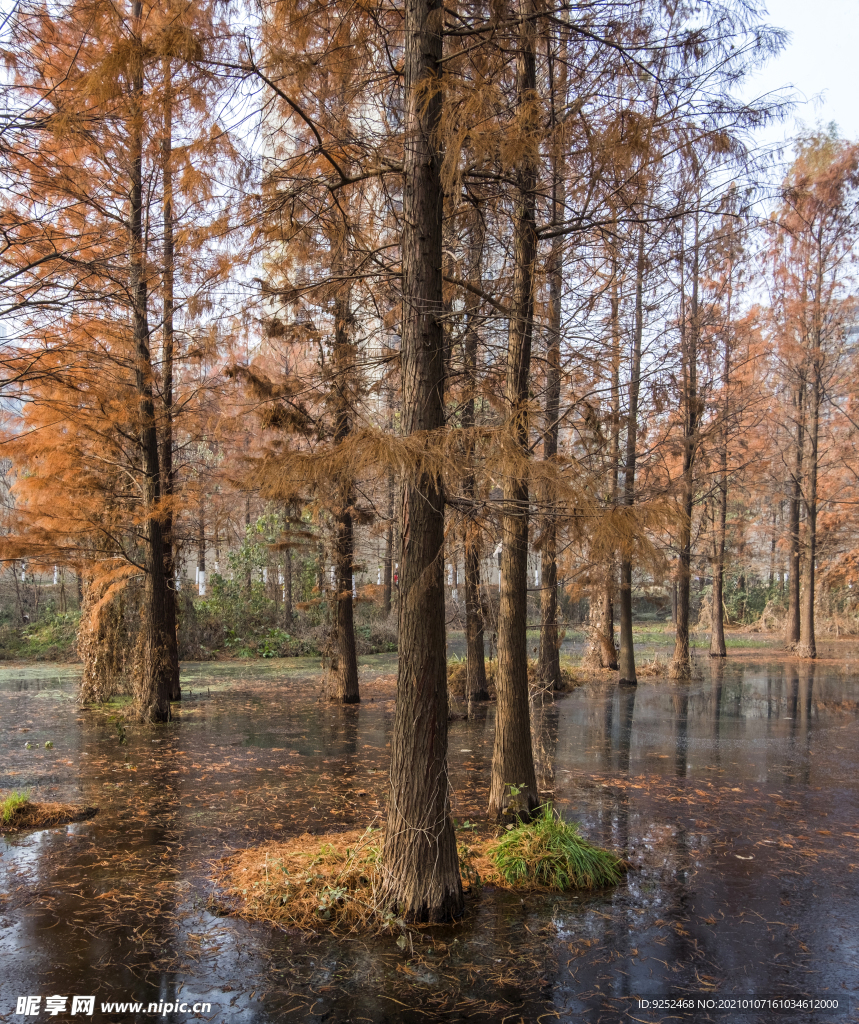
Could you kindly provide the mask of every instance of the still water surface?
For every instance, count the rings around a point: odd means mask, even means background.
[[[182,710],[168,727],[128,726],[124,744],[110,715],[80,709],[75,671],[48,668],[0,670],[0,789],[31,789],[34,797],[98,805],[100,814],[88,822],[0,839],[0,1021],[47,1019],[15,1015],[19,995],[95,995],[97,1019],[188,1020],[196,1015],[102,1014],[102,1001],[212,1003],[199,1019],[244,1024],[284,1021],[642,1021],[673,1020],[770,1021],[859,1020],[859,681],[850,669],[773,660],[712,665],[702,658],[692,684],[644,681],[636,689],[595,682],[535,713],[541,783],[564,813],[580,820],[589,839],[619,851],[635,865],[626,882],[610,893],[521,899],[486,890],[457,927],[415,931],[403,950],[392,937],[360,940],[293,934],[209,913],[212,864],[227,853],[267,839],[367,824],[383,807],[393,704],[390,684],[369,688],[363,704],[340,710],[322,702],[314,662],[296,659],[281,663],[185,666]],[[846,1014],[680,1014],[640,1009],[638,1000],[685,992],[758,995],[814,994],[853,1002]],[[450,731],[452,797],[459,822],[480,815],[486,801],[495,709],[489,706],[474,721],[453,720]],[[364,659],[364,679],[395,671],[393,655]]]

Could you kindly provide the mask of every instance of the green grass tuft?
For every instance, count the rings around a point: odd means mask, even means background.
[[[7,824],[11,821],[16,809],[28,803],[30,794],[29,790],[21,792],[13,791],[7,797],[0,802],[0,820],[3,824]]]
[[[592,846],[582,837],[578,825],[564,821],[555,811],[550,802],[538,809],[530,822],[518,825],[504,834],[487,853],[501,875],[510,884],[525,883],[535,884],[559,891],[571,889],[591,889],[616,884],[622,879],[625,870],[623,861],[611,852]]]

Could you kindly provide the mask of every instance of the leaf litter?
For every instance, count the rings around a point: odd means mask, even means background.
[[[384,806],[391,698],[390,683],[376,695],[370,685],[359,712],[319,705],[316,683],[277,687],[271,680],[233,679],[230,686],[183,704],[171,726],[129,729],[129,744],[119,745],[108,714],[85,712],[80,723],[41,720],[27,694],[15,694],[15,729],[0,718],[4,739],[23,726],[38,742],[34,752],[6,742],[0,748],[0,782],[47,797],[99,806],[98,819],[49,831],[34,868],[30,835],[13,836],[0,861],[3,914],[37,914],[37,936],[46,941],[54,928],[72,949],[87,950],[95,937],[114,936],[98,955],[86,953],[90,984],[96,992],[120,968],[147,992],[165,982],[211,992],[221,1008],[266,1005],[266,1013],[293,1019],[346,1012],[381,1021],[385,1004],[408,1020],[448,1019],[453,1012],[473,1020],[535,1018],[546,1009],[561,1019],[596,1004],[625,1009],[611,994],[621,975],[718,988],[730,983],[726,950],[742,947],[759,976],[795,986],[813,970],[819,978],[827,967],[822,935],[837,943],[837,912],[827,921],[809,917],[808,870],[814,871],[815,888],[853,908],[859,826],[855,798],[816,793],[813,782],[770,783],[711,760],[688,778],[676,776],[673,752],[667,760],[639,757],[627,771],[599,770],[600,755],[589,755],[588,769],[559,755],[555,799],[583,814],[589,837],[624,849],[636,869],[615,893],[564,897],[541,892],[526,900],[501,890],[471,906],[467,920],[454,928],[410,930],[403,948],[391,936],[320,935],[215,916],[206,909],[213,892],[209,879],[225,854],[239,858],[252,848],[289,841],[305,832],[310,817],[317,836],[358,833]],[[492,730],[481,720],[453,725],[463,739],[452,742],[451,777],[456,818],[480,820],[485,804]],[[815,710],[833,727],[856,720],[841,700]],[[826,783],[844,795],[851,756],[838,752],[845,766]],[[562,699],[598,707],[598,690]],[[770,759],[768,772],[785,775],[794,763]],[[752,886],[743,906],[729,897],[737,886]],[[49,732],[56,750],[41,747]]]

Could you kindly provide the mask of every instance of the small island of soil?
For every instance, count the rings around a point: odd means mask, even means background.
[[[17,801],[11,806],[7,807],[5,801],[0,796],[0,834],[53,827],[86,820],[95,816],[98,808],[53,802],[30,802],[29,800]]]

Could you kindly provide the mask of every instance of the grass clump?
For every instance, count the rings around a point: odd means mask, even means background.
[[[447,663],[448,692],[458,697],[464,697],[467,679],[467,661],[465,657],[454,656]],[[572,666],[561,665],[562,691],[568,692],[589,681],[589,675]],[[496,697],[496,684],[497,660],[486,659],[485,664],[487,687],[491,699]],[[539,676],[539,666],[536,659],[528,662],[528,672],[529,684],[533,690],[543,688]]]
[[[30,791],[12,791],[4,795],[0,793],[0,832],[15,832],[21,830],[52,827],[88,819],[97,813],[96,808],[51,802],[30,803]]]
[[[356,830],[330,836],[301,836],[283,843],[273,842],[243,851],[225,859],[218,877],[221,894],[230,911],[244,917],[308,931],[343,926],[351,929],[373,927],[386,924],[376,896],[379,880],[377,868],[380,859],[379,830],[371,826],[361,832]]]
[[[591,845],[582,837],[578,825],[562,820],[550,802],[540,807],[530,822],[520,824],[505,832],[487,853],[502,879],[510,885],[535,885],[557,891],[572,889],[594,889],[616,884],[622,879],[625,869],[624,862],[613,853]]]
[[[30,791],[25,791],[21,792],[17,791],[11,791],[0,803],[0,820],[4,824],[9,824],[18,808],[25,806],[29,801]]]
[[[407,925],[381,900],[381,831],[371,825],[365,829],[325,835],[305,835],[252,847],[223,858],[215,875],[216,894],[209,905],[213,911],[309,932],[344,930],[351,932],[403,932]],[[621,881],[627,864],[610,852],[593,847],[580,834],[577,826],[565,822],[546,804],[533,821],[500,835],[497,825],[466,823],[457,827],[460,870],[465,885],[477,899],[490,887],[502,890],[556,891],[601,888]]]

